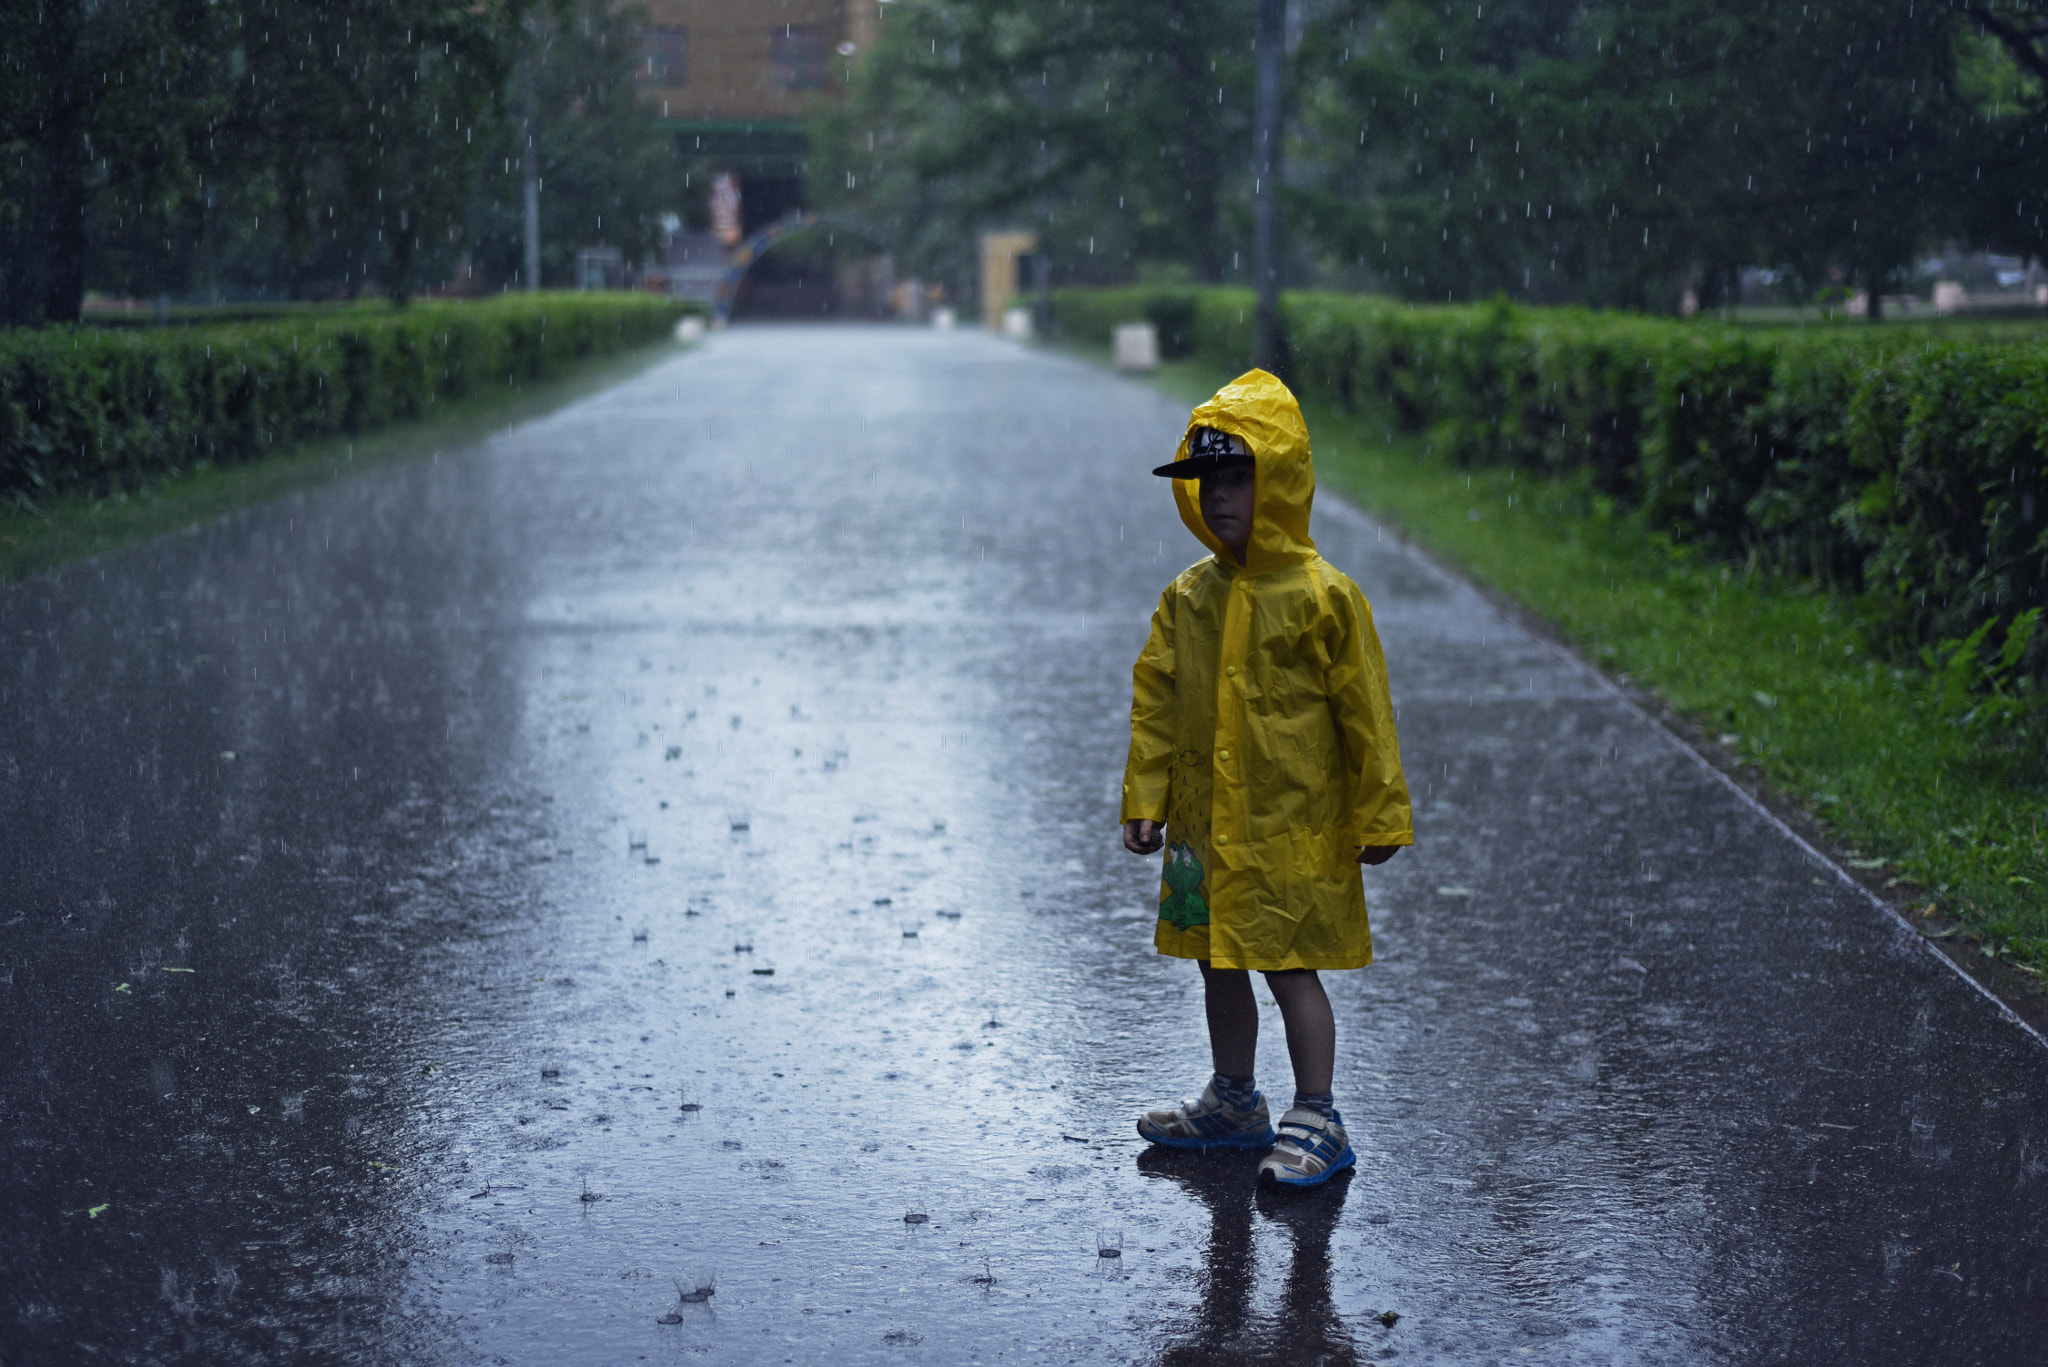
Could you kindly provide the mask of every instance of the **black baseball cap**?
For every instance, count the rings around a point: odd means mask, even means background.
[[[1189,434],[1187,456],[1154,469],[1153,475],[1181,479],[1199,479],[1231,468],[1252,468],[1256,463],[1243,439],[1211,427],[1197,427]]]

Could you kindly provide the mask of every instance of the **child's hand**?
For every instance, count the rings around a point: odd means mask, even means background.
[[[1148,855],[1158,851],[1164,843],[1160,823],[1145,819],[1136,819],[1123,824],[1123,842],[1126,849],[1135,854]]]
[[[1360,864],[1368,866],[1378,866],[1390,860],[1402,846],[1366,846],[1360,848],[1358,858]]]

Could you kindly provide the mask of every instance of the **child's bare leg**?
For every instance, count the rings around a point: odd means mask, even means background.
[[[1238,969],[1217,969],[1204,959],[1198,963],[1203,976],[1206,1014],[1211,1043],[1214,1072],[1226,1078],[1247,1079],[1253,1077],[1258,1029],[1258,1013],[1247,970]]]
[[[1257,1006],[1246,970],[1216,969],[1207,961],[1198,961],[1203,977],[1205,1003],[1215,1074],[1196,1099],[1174,1108],[1147,1112],[1137,1123],[1138,1134],[1149,1142],[1184,1149],[1265,1149],[1276,1142],[1268,1106],[1258,1094],[1252,1074],[1258,1027]]]
[[[1288,1048],[1298,1093],[1326,1096],[1331,1093],[1334,1073],[1335,1035],[1334,1013],[1316,971],[1304,969],[1265,973],[1265,977],[1283,1016]],[[1215,1034],[1215,1008],[1211,1007],[1212,1039]]]

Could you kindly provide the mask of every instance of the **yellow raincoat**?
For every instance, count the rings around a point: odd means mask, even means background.
[[[1215,554],[1183,572],[1165,589],[1134,672],[1132,737],[1123,788],[1122,819],[1164,821],[1167,845],[1155,942],[1161,953],[1253,970],[1355,968],[1371,962],[1370,934],[1357,859],[1360,847],[1413,844],[1411,816],[1380,647],[1368,603],[1354,582],[1319,557],[1308,531],[1315,480],[1306,426],[1293,396],[1277,378],[1253,369],[1192,412],[1188,432],[1206,426],[1239,436],[1255,457],[1254,528],[1243,566],[1208,528],[1200,511],[1197,480],[1172,482],[1182,521]],[[1189,458],[1185,435],[1175,459]]]

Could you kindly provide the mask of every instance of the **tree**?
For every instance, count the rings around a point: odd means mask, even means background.
[[[7,0],[9,25],[0,36],[0,142],[10,154],[0,176],[0,317],[16,323],[77,318],[88,276],[100,286],[136,292],[183,291],[197,284],[284,284],[293,294],[351,293],[373,284],[401,299],[441,266],[474,187],[484,141],[479,135],[504,82],[507,27],[523,0],[81,0]]]
[[[221,17],[203,0],[93,0],[89,3],[9,0],[0,11],[0,162],[0,322],[15,324],[74,320],[80,315],[95,226],[108,220],[145,242],[170,234],[179,214],[199,187],[193,148],[194,134],[220,106],[208,53]]]
[[[1787,263],[1811,279],[1840,264],[1878,293],[1930,231],[1951,219],[1963,112],[1955,97],[1947,11],[1910,0],[1815,0],[1796,13],[1769,0],[1662,0],[1584,5],[1574,0],[1540,0],[1505,8],[1404,1],[1352,10],[1347,22],[1325,28],[1305,57],[1310,133],[1320,172],[1299,198],[1335,258],[1414,298],[1471,297],[1499,291],[1531,298],[1667,307],[1690,280],[1711,300],[1746,262]]]
[[[2006,247],[2021,255],[2048,256],[2048,229],[2042,222],[2048,203],[2048,62],[2048,4],[2037,0],[2007,0],[2003,4],[1965,3],[1956,5],[1959,19],[1955,39],[1958,90],[1969,111],[1971,139],[1965,155],[1972,182],[1964,216],[1965,231],[1978,241]]]
[[[431,279],[445,276],[485,155],[503,117],[500,98],[508,72],[518,9],[514,4],[460,4],[434,0],[244,0],[229,61],[238,76],[233,111],[219,131],[217,172],[236,192],[212,201],[211,240],[233,273],[285,281],[293,295],[353,294],[373,284],[401,299]]]
[[[570,284],[580,247],[615,246],[628,261],[644,258],[661,238],[663,214],[681,207],[682,170],[654,112],[636,96],[634,76],[641,11],[595,3],[565,3],[535,12],[528,42],[536,102],[542,284]],[[505,120],[491,142],[489,163],[466,219],[477,268],[485,279],[509,284],[523,272],[523,208],[520,197],[520,120]],[[521,102],[507,99],[514,116]]]
[[[1250,87],[1254,7],[1243,0],[1050,0],[933,0],[890,9],[881,40],[860,71],[853,108],[823,119],[812,171],[818,196],[892,222],[900,252],[922,271],[965,279],[974,231],[1003,223],[1033,226],[1072,279],[1115,279],[1147,267],[1182,268],[1201,280],[1218,280],[1245,267],[1246,217],[1240,192],[1250,190]]]
[[[1740,157],[1758,167],[1759,187],[1748,204],[1731,183],[1737,165],[1720,158],[1719,183],[1703,207],[1726,221],[1748,212],[1757,219],[1758,257],[1793,265],[1812,281],[1833,263],[1869,293],[1872,319],[1880,317],[1882,296],[1924,242],[1959,225],[1958,208],[1979,192],[1965,163],[1974,121],[1957,88],[1953,17],[1936,5],[1905,0],[1828,0],[1775,30],[1747,69],[1742,104],[1750,129],[1737,144]]]
[[[1999,45],[2014,66],[2033,78],[2036,99],[2042,81],[2048,81],[2048,0],[1951,0],[1951,7],[1966,23],[1964,34],[1967,41],[1968,26],[1974,26],[1982,37]]]

